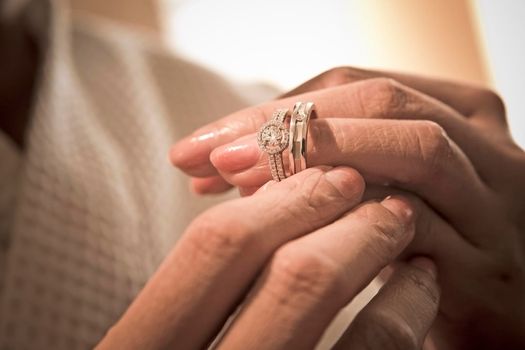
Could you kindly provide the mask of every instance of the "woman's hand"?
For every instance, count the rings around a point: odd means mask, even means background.
[[[214,340],[228,318],[242,302],[241,308],[221,338],[217,348],[228,349],[312,349],[334,316],[387,265],[393,262],[411,241],[415,232],[414,224],[419,214],[403,196],[361,204],[365,181],[356,171],[346,167],[330,168],[310,168],[280,183],[265,187],[252,196],[224,203],[205,212],[192,223],[185,234],[121,319],[109,332],[99,345],[98,349],[201,349]],[[437,313],[439,293],[435,280],[435,267],[428,258],[416,258],[398,269],[371,303],[363,310],[340,340],[335,349],[361,348],[374,349],[419,349]]]
[[[525,310],[525,154],[511,139],[505,120],[504,108],[500,99],[489,91],[457,84],[414,77],[357,70],[340,67],[308,82],[282,99],[238,112],[200,130],[174,147],[171,153],[173,163],[191,175],[205,178],[194,182],[203,192],[225,186],[222,178],[250,193],[270,179],[266,156],[260,152],[255,141],[255,132],[276,107],[291,107],[295,101],[311,101],[316,103],[319,119],[311,121],[308,156],[310,165],[352,166],[363,174],[369,188],[367,198],[403,190],[414,194],[413,203],[424,214],[419,216],[416,238],[404,255],[419,254],[430,256],[438,265],[443,293],[439,316],[434,330],[446,343],[463,348],[480,348],[500,345],[507,340],[510,346],[524,344]]]

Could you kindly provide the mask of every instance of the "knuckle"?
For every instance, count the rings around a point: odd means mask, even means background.
[[[327,86],[333,86],[342,85],[348,83],[352,81],[351,73],[350,69],[346,67],[341,66],[339,67],[332,68],[324,73],[323,73],[322,77],[325,82]]]
[[[375,309],[375,310],[359,315],[356,321],[357,330],[361,335],[365,348],[375,349],[398,350],[420,349],[420,345],[417,336],[412,328],[400,317],[394,312],[388,309]]]
[[[519,251],[514,250],[509,252],[509,249],[500,248],[496,253],[494,261],[484,269],[490,271],[490,274],[494,276],[494,279],[502,285],[509,287],[514,287],[520,282],[520,276],[525,276],[525,268],[521,262],[523,259],[523,254]],[[508,230],[514,233],[512,239],[515,243],[518,247],[522,230],[516,227]]]
[[[343,191],[326,179],[324,172],[319,169],[312,169],[306,177],[301,179],[302,183],[295,185],[295,192],[298,198],[299,205],[292,205],[285,208],[291,216],[301,218],[302,221],[306,217],[314,224],[326,220],[326,215],[330,215],[331,210],[326,210],[328,206],[339,206],[344,202],[349,200]],[[359,186],[360,182],[359,178],[356,174],[355,179],[349,178],[349,183]]]
[[[244,229],[239,221],[232,220],[230,216],[225,216],[223,211],[219,212],[214,207],[202,214],[193,221],[189,227],[186,235],[185,240],[195,253],[205,258],[223,258],[221,259],[231,258],[240,255],[243,251],[251,242],[252,237],[248,234],[248,230]],[[230,210],[227,212],[235,212],[235,210]]]
[[[335,86],[347,84],[353,82],[357,80],[365,79],[367,76],[366,72],[352,67],[344,66],[339,66],[330,69],[322,74],[321,76],[325,83],[324,86]]]
[[[490,89],[482,89],[479,93],[479,100],[484,102],[489,110],[491,112],[500,117],[505,118],[506,112],[505,102],[501,96],[496,92]]]
[[[294,246],[298,244],[289,243],[281,248],[274,254],[271,265],[271,278],[274,286],[278,286],[279,293],[277,293],[280,298],[295,297],[299,295],[317,300],[320,300],[328,295],[334,296],[334,292],[345,289],[336,286],[341,282],[341,269],[332,259],[317,252]]]
[[[440,173],[450,165],[450,163],[453,159],[454,151],[451,142],[444,129],[438,124],[432,121],[420,121],[419,129],[416,133],[416,143],[418,147],[418,152],[417,156],[422,164],[421,168],[422,172],[419,176],[433,180],[440,177]]]
[[[374,115],[389,115],[394,116],[404,109],[409,101],[409,95],[404,87],[396,81],[390,78],[381,77],[381,78],[370,79],[367,85],[368,85],[362,92],[361,99],[361,103],[369,109],[371,110]]]

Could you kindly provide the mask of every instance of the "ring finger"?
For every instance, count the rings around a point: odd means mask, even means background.
[[[490,178],[489,174],[493,174],[500,158],[498,153],[489,144],[486,134],[481,133],[470,124],[460,113],[436,99],[388,79],[378,78],[307,93],[243,110],[221,119],[196,131],[193,135],[177,143],[170,152],[171,161],[190,175],[199,177],[216,175],[216,170],[209,161],[210,153],[216,148],[243,136],[256,132],[275,108],[293,104],[296,100],[312,101],[316,103],[319,118],[331,118],[335,117],[346,118],[429,120],[439,124],[461,148],[472,162],[483,178]]]
[[[460,148],[447,136],[439,125],[428,121],[356,119],[332,119],[312,120],[310,134],[311,140],[308,144],[308,156],[309,166],[322,165],[343,165],[353,167],[360,171],[369,184],[389,185],[417,193],[466,234],[472,233],[472,239],[476,240],[489,228],[477,223],[480,212],[489,212],[492,201],[490,193],[479,178],[472,165]],[[212,163],[231,184],[241,187],[251,187],[260,186],[271,178],[266,155],[259,150],[254,134],[240,139],[233,143],[216,149],[211,156]]]

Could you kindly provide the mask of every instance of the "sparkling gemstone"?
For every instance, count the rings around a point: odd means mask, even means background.
[[[287,147],[289,134],[284,125],[276,121],[270,121],[264,125],[258,135],[258,143],[261,149],[266,152],[270,154],[274,154],[283,151]]]
[[[276,126],[270,126],[264,130],[263,133],[262,138],[266,143],[271,145],[275,145],[279,144],[283,136],[280,131]]]

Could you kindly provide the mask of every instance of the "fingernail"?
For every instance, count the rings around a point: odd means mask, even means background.
[[[200,141],[193,137],[189,138],[186,138],[176,143],[170,150],[170,160],[177,167],[185,169],[198,167],[209,162],[210,146],[205,142]]]
[[[413,223],[415,214],[411,205],[408,200],[400,196],[388,196],[380,203],[400,219],[403,223],[408,224]]]
[[[347,167],[337,167],[332,169],[325,173],[325,178],[335,187],[340,191],[341,195],[345,198],[354,200],[358,196],[362,195],[364,188],[364,180],[357,174],[355,170]]]
[[[210,131],[212,132],[207,132],[200,134],[197,135],[190,138],[191,142],[194,142],[192,143],[207,141],[216,137],[217,136],[217,132],[215,131]]]
[[[261,154],[253,135],[250,135],[239,139],[229,144],[217,148],[211,153],[210,158],[213,165],[218,169],[225,172],[238,172],[250,168],[256,164]]]
[[[431,275],[434,280],[436,280],[437,276],[437,268],[435,263],[430,259],[426,257],[420,256],[413,258],[409,261],[409,264],[414,266],[426,272]]]

